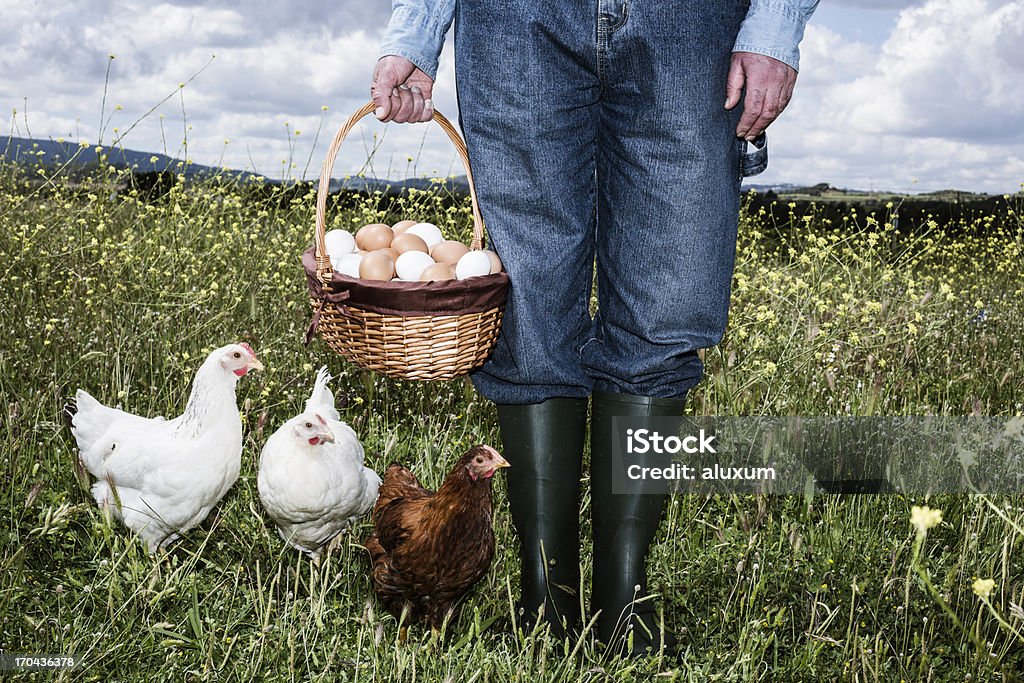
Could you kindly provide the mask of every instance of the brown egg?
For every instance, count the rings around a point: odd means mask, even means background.
[[[403,220],[394,224],[392,227],[393,232],[396,236],[402,234],[412,226],[417,224],[417,221],[411,220]]]
[[[384,281],[390,281],[395,275],[394,260],[386,253],[379,251],[367,253],[360,262],[359,273],[361,279]]]
[[[357,232],[355,238],[358,249],[372,251],[390,246],[394,236],[392,229],[388,226],[384,224],[372,224],[361,227]]]
[[[487,254],[490,260],[491,264],[490,274],[500,273],[503,270],[503,266],[499,258],[495,252],[489,249],[482,250]]]
[[[438,243],[430,250],[430,254],[436,262],[452,265],[456,264],[462,256],[469,252],[468,247],[460,242],[449,240]]]
[[[426,243],[421,237],[413,234],[398,234],[394,239],[391,246],[400,253],[404,253],[408,251],[419,251],[425,253],[429,253]]]
[[[420,277],[420,281],[442,281],[455,279],[455,272],[451,265],[444,263],[436,263],[424,269]]]
[[[386,254],[393,260],[391,261],[397,261],[397,259],[400,254],[395,248],[391,247],[386,247],[375,251]]]

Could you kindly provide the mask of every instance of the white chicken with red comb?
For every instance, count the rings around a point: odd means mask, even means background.
[[[270,515],[284,541],[317,561],[326,545],[354,521],[367,513],[377,499],[380,477],[372,470],[364,466],[364,450],[355,432],[341,420],[328,384],[331,378],[325,366],[318,371],[314,388],[303,412],[287,422],[269,438],[261,453],[257,483],[262,504]]]
[[[236,342],[213,351],[197,371],[185,411],[175,419],[147,418],[103,405],[84,390],[78,389],[74,406],[68,406],[72,432],[79,448],[79,459],[97,480],[90,490],[98,505],[146,541],[151,552],[164,547],[203,521],[238,478],[241,464],[242,428],[235,392],[237,381],[251,371],[264,369],[250,345]]]

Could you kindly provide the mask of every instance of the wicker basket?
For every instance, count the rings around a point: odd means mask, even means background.
[[[374,104],[370,102],[354,113],[334,137],[323,165],[317,197],[315,244],[302,255],[314,312],[306,343],[317,333],[328,346],[356,365],[389,376],[414,380],[445,380],[469,373],[483,364],[497,340],[509,284],[508,276],[505,272],[459,280],[435,282],[387,282],[355,279],[333,271],[325,245],[326,207],[330,178],[341,143],[359,120],[373,112]],[[433,118],[448,135],[465,166],[472,204],[473,224],[471,249],[482,249],[484,239],[483,224],[465,145],[459,133],[445,117],[435,111]]]

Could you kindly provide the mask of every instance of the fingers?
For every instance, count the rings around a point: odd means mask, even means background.
[[[392,117],[392,100],[390,96],[396,84],[393,71],[387,69],[383,62],[378,62],[373,77],[371,88],[371,96],[375,106],[375,116],[382,121],[390,121]]]
[[[420,121],[412,116],[417,109],[417,98],[419,98],[419,108],[421,113],[423,110],[423,96],[413,92],[413,88],[405,83],[403,83],[397,87],[398,97],[398,112],[394,116],[395,123],[408,123],[411,121]]]
[[[411,122],[418,122],[422,120],[422,115],[424,107],[424,101],[421,89],[417,86],[410,86],[410,94],[412,99],[413,105],[409,120]]]
[[[744,99],[743,113],[737,126],[736,135],[749,141],[759,137],[771,123],[778,118],[791,99],[796,79],[796,71],[781,61],[761,55],[740,52],[733,55],[733,60],[727,84],[727,94],[726,107],[735,106],[733,100],[735,87],[739,80],[734,74],[739,73],[742,77],[742,86],[746,91]]]
[[[414,85],[410,88],[413,99],[414,107],[410,119],[411,122],[422,122],[431,120],[433,113],[433,106],[432,101],[429,96],[429,92],[425,92],[420,86]]]
[[[795,79],[787,79],[779,83],[773,84],[765,96],[762,108],[758,116],[744,137],[748,140],[753,140],[759,136],[778,118],[788,105],[792,97],[795,85]]]
[[[765,103],[767,94],[764,89],[748,84],[744,102],[743,113],[737,126],[736,135],[741,138],[752,140],[757,137],[758,133],[754,133],[754,126],[759,122]]]
[[[741,96],[745,80],[745,76],[742,59],[734,54],[731,62],[726,85],[727,97],[724,105],[725,109],[730,110],[734,108],[740,101]]]
[[[745,120],[749,120],[750,124],[745,131],[738,131],[738,135],[749,141],[754,140],[778,117],[782,110],[781,100],[782,90],[778,85],[772,85],[767,91],[762,94],[759,101],[752,103],[749,118],[746,106],[739,128],[742,128]],[[747,100],[751,101],[749,95]]]
[[[424,96],[424,89],[417,85],[410,85],[403,83],[392,89],[391,97],[386,98],[388,102],[386,117],[377,117],[383,121],[393,121],[397,123],[430,121],[434,113],[432,100]]]
[[[411,98],[409,94],[409,87],[403,83],[401,84],[392,91],[392,120],[396,122],[403,123],[408,122],[408,114],[411,110],[412,106]]]
[[[421,97],[423,102],[423,109],[419,121],[429,121],[432,119],[434,112],[432,97],[432,84],[428,78],[425,81],[418,85],[412,87],[415,96],[417,90],[419,90],[419,97]]]
[[[407,59],[389,55],[378,60],[371,86],[371,95],[375,105],[375,115],[382,122],[394,121],[398,123],[428,121],[433,117],[432,89],[433,80]]]

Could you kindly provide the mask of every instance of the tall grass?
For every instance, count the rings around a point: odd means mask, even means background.
[[[672,500],[650,560],[652,588],[662,592],[666,622],[681,635],[682,661],[611,659],[585,637],[569,644],[551,643],[541,634],[514,637],[507,626],[518,579],[516,549],[501,482],[496,485],[498,553],[492,571],[468,599],[443,641],[422,630],[400,645],[395,622],[372,600],[362,524],[318,567],[283,546],[260,508],[255,485],[255,463],[265,437],[301,407],[319,363],[331,366],[343,415],[364,441],[372,467],[402,460],[430,486],[440,483],[458,453],[475,442],[499,442],[493,410],[465,381],[425,384],[390,381],[355,370],[320,344],[301,345],[310,314],[298,255],[311,242],[313,196],[238,186],[222,179],[177,184],[164,197],[147,198],[133,188],[129,174],[106,168],[73,181],[62,175],[37,180],[25,169],[0,165],[0,263],[4,330],[0,342],[0,649],[8,652],[77,654],[83,666],[55,676],[65,680],[344,680],[357,681],[644,680],[924,680],[1011,679],[1024,671],[1024,509],[1021,498],[946,497],[926,501],[945,521],[919,538],[910,524],[910,506],[926,502],[899,497],[682,497]],[[883,217],[854,216],[834,225],[813,214],[772,226],[763,216],[743,214],[730,329],[722,345],[705,353],[707,375],[690,408],[704,414],[1022,414],[1024,289],[1021,222],[923,226],[916,232],[899,232]],[[266,374],[241,381],[238,393],[246,430],[241,479],[208,520],[161,557],[149,557],[143,544],[102,519],[76,473],[74,443],[62,422],[61,407],[77,386],[135,413],[174,415],[182,410],[192,374],[209,349],[241,338],[253,344],[268,367]],[[452,236],[467,237],[468,209],[426,192],[331,213],[334,228],[408,217],[430,219]],[[972,589],[976,578],[993,579],[996,587],[984,601]]]

